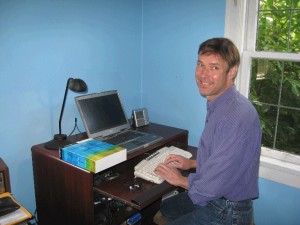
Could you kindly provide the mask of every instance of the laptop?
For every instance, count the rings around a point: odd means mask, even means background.
[[[132,129],[126,115],[124,108],[117,90],[112,90],[112,91],[83,95],[75,97],[76,104],[77,106],[84,125],[89,138],[97,139],[109,143],[121,146],[127,149],[127,152],[132,152],[139,149],[144,148],[162,139],[162,137],[154,134],[136,131]]]

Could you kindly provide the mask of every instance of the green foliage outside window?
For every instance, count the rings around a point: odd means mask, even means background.
[[[252,59],[251,83],[249,99],[253,102],[259,114],[263,133],[263,146],[300,155],[300,54],[299,61],[291,61],[264,59]],[[260,0],[256,47],[256,51],[281,52],[300,53],[300,0]]]
[[[287,52],[300,52],[300,33],[299,29],[300,23],[300,0],[261,0],[260,3],[259,10],[257,46],[257,51],[264,51]]]

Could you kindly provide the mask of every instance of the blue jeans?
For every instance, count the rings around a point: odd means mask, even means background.
[[[239,202],[235,202],[229,201],[225,199],[219,199],[213,200],[208,202],[206,206],[201,206],[194,204],[189,197],[187,192],[183,192],[170,198],[165,199],[161,204],[161,209],[160,207],[161,214],[171,221],[169,224],[172,225],[180,225],[184,224],[191,225],[248,225],[252,222],[253,209],[252,200],[247,200]]]

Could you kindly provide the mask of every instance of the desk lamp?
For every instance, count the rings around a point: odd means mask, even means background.
[[[87,90],[87,86],[85,82],[83,80],[79,79],[77,79],[69,78],[67,82],[62,106],[59,121],[59,134],[55,134],[54,137],[54,139],[44,144],[47,149],[55,150],[59,149],[67,145],[71,144],[71,142],[67,140],[67,136],[66,134],[62,134],[61,129],[61,122],[64,110],[66,98],[68,90],[69,89],[75,92],[84,92]]]

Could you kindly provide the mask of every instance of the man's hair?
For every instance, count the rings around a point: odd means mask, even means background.
[[[228,70],[235,66],[239,66],[240,62],[240,57],[239,52],[237,48],[233,43],[232,41],[226,38],[211,38],[213,39],[209,39],[204,42],[199,46],[198,55],[201,54],[214,54],[219,55],[222,59],[226,61],[229,67]]]

